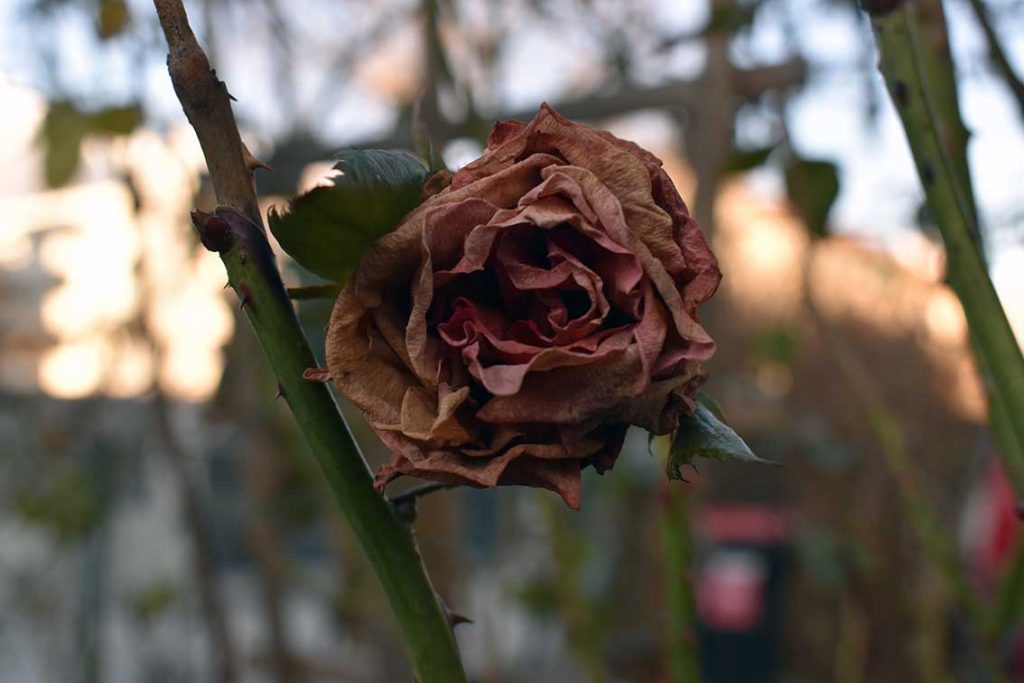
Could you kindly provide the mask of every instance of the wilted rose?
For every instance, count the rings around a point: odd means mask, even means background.
[[[455,173],[449,185],[429,198],[367,251],[335,306],[328,331],[327,356],[330,374],[393,452],[393,460],[376,474],[379,488],[401,474],[482,487],[513,483],[556,490],[572,508],[579,506],[582,468],[592,464],[600,473],[614,464],[629,424],[663,435],[673,429],[681,413],[692,413],[694,395],[704,376],[700,365],[714,353],[714,342],[698,321],[696,308],[716,291],[721,275],[706,240],[656,157],[626,140],[568,121],[545,104],[531,123],[500,122],[492,130],[485,155]]]

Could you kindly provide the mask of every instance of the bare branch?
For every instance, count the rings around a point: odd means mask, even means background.
[[[988,47],[989,55],[995,67],[1003,78],[1017,102],[1022,117],[1024,117],[1024,83],[1014,70],[995,30],[988,10],[983,0],[968,0],[985,36]]]

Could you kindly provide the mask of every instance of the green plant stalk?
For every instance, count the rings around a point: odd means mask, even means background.
[[[990,613],[988,621],[985,626],[987,636],[991,638],[997,638],[1019,624],[1024,620],[1024,542],[1018,540],[1014,548],[1012,559],[997,591],[998,599]]]
[[[978,212],[968,159],[968,144],[970,136],[960,113],[958,91],[949,44],[946,18],[941,0],[919,0],[917,18],[922,48],[920,54],[926,79],[932,92],[939,136],[951,163],[958,187],[965,201],[965,209],[973,226],[972,237],[983,261],[985,257]],[[984,357],[980,354],[977,341],[972,332],[971,343],[986,393],[991,427],[1017,491],[1024,492],[1024,444],[1014,430],[1010,415],[1001,395],[994,389],[991,372]],[[1023,466],[1014,468],[1014,462]]]
[[[608,640],[605,625],[609,621],[600,617],[601,606],[598,601],[590,599],[583,589],[582,573],[586,557],[586,542],[576,535],[566,520],[566,511],[559,500],[544,494],[540,499],[550,536],[551,554],[554,572],[553,581],[555,603],[566,627],[569,645],[584,668],[588,683],[607,683],[609,676],[605,662]]]
[[[197,220],[197,228],[207,244],[210,231],[224,230],[216,221],[226,222],[229,231],[228,248],[220,251],[230,282],[240,299],[280,385],[281,391],[322,470],[335,497],[363,547],[382,584],[409,646],[418,680],[422,683],[453,683],[467,681],[446,612],[429,581],[410,529],[397,518],[388,502],[373,488],[371,475],[326,385],[302,378],[304,371],[317,365],[278,274],[267,239],[259,228],[233,211],[221,210],[214,217]]]
[[[967,157],[970,134],[960,114],[958,88],[954,73],[952,57],[949,45],[947,24],[942,0],[919,0],[917,13],[918,33],[921,39],[921,59],[924,71],[933,96],[940,135],[952,165],[956,180],[966,201],[972,222],[976,225],[978,220],[972,180]]]
[[[666,481],[662,490],[662,507],[660,519],[662,562],[668,618],[667,642],[670,679],[673,683],[699,683],[701,679],[696,627],[697,623],[694,589],[693,563],[694,559],[691,523],[687,493],[678,482]],[[664,449],[668,448],[667,439],[659,438],[655,443],[664,441]]]
[[[960,189],[966,201],[966,209],[975,226],[979,226],[972,235],[983,261],[986,255],[980,229],[979,215],[968,160],[968,145],[970,134],[964,123],[960,112],[958,91],[949,44],[947,24],[942,0],[919,0],[917,18],[922,45],[921,56],[928,82],[932,89],[939,128]],[[1024,444],[1019,440],[1001,396],[994,390],[990,371],[985,360],[978,352],[978,342],[972,333],[970,342],[978,362],[978,370],[986,389],[990,425],[1015,488],[1019,492],[1024,491],[1024,467],[1014,467],[1014,463],[1024,463]],[[991,641],[998,638],[1012,623],[1012,616],[1020,610],[1021,578],[1024,574],[1024,541],[1018,541],[1014,549],[1011,566],[998,588],[984,627],[984,637]],[[994,54],[1001,50],[980,0],[971,0],[971,4],[983,27]],[[1016,78],[1011,69],[1009,78]]]
[[[975,242],[976,231],[970,202],[958,183],[955,167],[944,144],[935,97],[929,88],[925,57],[919,39],[914,4],[905,2],[890,11],[873,15],[872,22],[880,55],[879,67],[902,122],[927,198],[945,243],[950,283],[961,301],[973,337],[979,367],[991,382],[991,391],[999,399],[992,402],[996,435],[1014,433],[1017,443],[1024,443],[1024,360]],[[1012,451],[1001,453],[1019,493],[1024,493],[1024,457]]]
[[[326,385],[305,380],[303,372],[317,365],[283,284],[263,228],[252,175],[253,169],[264,165],[250,154],[241,141],[226,85],[217,78],[191,28],[181,0],[153,0],[168,47],[168,70],[177,96],[199,140],[220,208],[215,215],[193,216],[203,245],[220,254],[229,278],[279,382],[280,391],[288,403],[309,446],[324,473],[333,494],[357,536],[384,589],[409,648],[418,683],[468,683],[447,614],[430,583],[410,530],[397,518],[389,504],[373,488],[371,475]]]

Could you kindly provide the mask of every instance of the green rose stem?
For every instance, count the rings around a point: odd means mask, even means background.
[[[957,185],[965,200],[965,211],[974,227],[971,236],[984,262],[984,250],[979,228],[978,213],[968,160],[969,131],[964,124],[960,113],[958,92],[949,45],[947,25],[942,0],[921,0],[917,7],[916,17],[921,46],[920,55],[924,76],[933,96],[939,138],[950,161]],[[991,427],[1017,491],[1024,495],[1024,436],[1016,432],[1003,398],[995,389],[987,362],[979,352],[976,337],[972,332],[970,341],[976,357],[987,395]]]
[[[418,683],[466,683],[466,678],[446,611],[431,586],[409,528],[397,519],[388,503],[374,490],[369,470],[347,428],[327,387],[302,378],[305,369],[315,366],[314,357],[291,306],[264,233],[252,178],[252,168],[258,164],[242,145],[225,85],[218,80],[190,27],[181,0],[153,0],[169,47],[168,68],[177,95],[198,137],[207,162],[216,197],[221,206],[215,216],[196,214],[196,224],[204,244],[220,254],[232,286],[236,291],[296,419],[334,494],[380,579],[407,642]]]
[[[695,580],[693,573],[693,544],[689,496],[693,493],[684,489],[679,482],[665,480],[662,484],[660,526],[663,578],[668,617],[667,642],[669,671],[671,683],[701,683],[697,634],[697,619],[694,590]],[[670,445],[670,437],[656,437],[652,445],[667,459]]]
[[[929,82],[928,56],[921,45],[914,3],[886,0],[873,0],[863,4],[872,14],[872,22],[880,56],[879,67],[902,122],[931,209],[941,232],[946,248],[948,277],[963,306],[970,329],[979,369],[990,388],[992,421],[996,436],[1006,440],[1009,447],[999,449],[1018,494],[1024,493],[1024,455],[1013,444],[1024,444],[1024,359],[993,286],[975,239],[977,234],[973,208],[966,190],[960,187],[956,165],[942,142],[949,125],[942,122],[940,106]]]
[[[958,92],[949,45],[947,24],[941,0],[921,0],[917,13],[923,69],[934,97],[940,138],[951,161],[958,185],[965,199],[967,214],[976,227],[979,223],[979,216],[968,162],[967,149],[970,135],[960,115]],[[976,336],[972,332],[970,342],[977,358],[979,371],[986,389],[991,427],[1016,491],[1024,496],[1024,468],[1014,465],[1024,463],[1024,436],[1017,433],[1003,398],[994,388],[989,367],[979,352]],[[985,628],[986,637],[997,638],[1009,621],[1004,616],[1017,610],[1021,601],[1019,583],[1024,571],[1024,540],[1018,540],[1013,553],[1013,559],[997,592],[992,611]],[[971,3],[984,29],[987,16],[979,0]],[[997,39],[989,26],[985,33],[994,54],[1000,49]],[[984,260],[984,249],[979,230],[975,229],[971,235]],[[1011,69],[1008,77],[1015,78]]]
[[[985,268],[977,225],[977,213],[966,155],[967,133],[960,116],[941,6],[928,1],[919,14],[911,4],[887,3],[882,6],[867,2],[880,54],[879,66],[902,121],[921,179],[947,248],[949,278],[964,307],[971,330],[971,343],[989,401],[989,418],[1004,463],[1019,496],[1024,492],[1024,361]],[[1008,580],[1001,586],[984,634],[989,639],[998,635],[999,615],[1011,601],[1015,603],[1016,576],[1024,554],[1018,546]]]

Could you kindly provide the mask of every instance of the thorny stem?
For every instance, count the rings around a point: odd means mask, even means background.
[[[951,162],[958,186],[965,199],[965,210],[975,226],[972,237],[984,262],[985,252],[979,225],[980,217],[976,201],[968,160],[968,145],[970,134],[963,122],[960,112],[958,92],[942,0],[921,0],[918,6],[917,19],[921,41],[920,54],[924,72],[933,96],[939,137]],[[1024,473],[1011,467],[1011,463],[1024,463],[1024,445],[1015,429],[1007,406],[991,380],[991,369],[979,351],[976,335],[972,333],[970,341],[986,391],[991,429],[1018,491],[1024,491]],[[1012,565],[997,592],[991,615],[985,628],[985,636],[991,638],[999,635],[1005,622],[998,616],[1017,608],[1017,577],[1024,562],[1024,539],[1018,539],[1013,555]],[[991,24],[982,0],[970,0],[990,45],[992,56],[1016,96],[1024,115],[1024,88],[1007,62]]]
[[[303,434],[326,477],[336,500],[356,533],[381,582],[402,629],[419,683],[466,683],[466,677],[446,614],[428,579],[410,530],[397,519],[387,502],[373,489],[370,473],[349,432],[326,385],[303,380],[302,372],[316,363],[287,296],[262,227],[251,171],[256,164],[242,144],[224,84],[216,78],[190,27],[181,0],[153,0],[169,47],[168,68],[176,93],[203,149],[218,202],[222,205],[216,216],[197,216],[197,226],[205,246],[219,252],[232,285],[238,295]]]
[[[939,139],[950,161],[957,185],[964,198],[966,211],[973,226],[972,238],[984,261],[984,246],[979,227],[979,215],[968,160],[968,145],[970,134],[960,115],[957,85],[948,40],[948,32],[942,0],[920,0],[916,17],[921,41],[920,56],[924,74],[933,97]],[[1007,462],[1024,462],[1024,444],[1015,432],[1011,418],[1002,396],[995,389],[991,380],[991,371],[985,358],[978,352],[976,335],[971,334],[971,342],[987,395],[991,429]],[[1024,491],[1024,473],[1011,471],[1018,489]]]
[[[1024,443],[1024,359],[1002,308],[975,241],[976,225],[970,199],[959,183],[954,162],[943,142],[943,127],[936,98],[928,78],[927,57],[921,48],[914,3],[904,3],[887,12],[876,14],[872,20],[880,56],[879,66],[903,124],[929,204],[936,219],[946,247],[949,280],[961,301],[970,328],[979,368],[990,383],[995,434],[1014,434],[1018,445]],[[1004,462],[1019,494],[1024,492],[1024,455],[1011,445],[1001,450]]]

